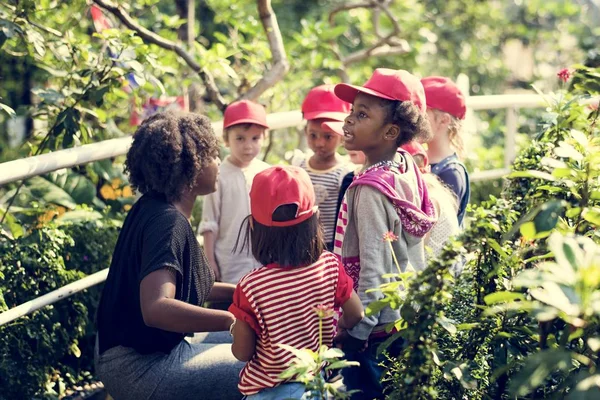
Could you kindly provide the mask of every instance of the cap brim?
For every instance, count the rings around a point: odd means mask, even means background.
[[[394,98],[381,93],[372,89],[360,86],[356,86],[342,83],[343,84],[337,84],[334,89],[334,92],[338,98],[349,103],[353,103],[355,98],[358,93],[364,93],[373,96],[389,100],[395,100]]]
[[[302,116],[307,120],[324,119],[328,119],[336,121],[344,121],[349,114],[349,113],[338,112],[328,111],[316,111],[314,112],[306,113]]]
[[[332,121],[326,121],[328,122],[324,122],[320,125],[325,128],[337,134],[342,136],[344,135],[343,128],[344,122]]]
[[[231,127],[231,126],[245,123],[249,123],[258,125],[263,127],[269,130],[269,126],[264,122],[255,119],[249,118],[244,118],[246,119],[241,119],[229,122],[226,126],[225,123],[223,127],[225,129]]]

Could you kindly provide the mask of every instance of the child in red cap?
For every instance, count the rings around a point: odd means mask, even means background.
[[[232,253],[240,225],[250,211],[249,190],[255,175],[270,166],[257,158],[262,146],[267,126],[265,107],[249,100],[242,100],[231,104],[226,108],[224,116],[223,137],[225,144],[230,150],[230,154],[221,164],[217,191],[204,198],[202,217],[198,232],[204,236],[204,247],[207,258],[216,275],[217,280],[228,283],[237,284],[240,278],[255,267],[259,266],[249,253]]]
[[[443,184],[439,178],[434,174],[430,173],[430,168],[426,151],[420,143],[413,141],[402,146],[413,158],[423,174],[423,178],[427,186],[429,196],[435,208],[438,219],[434,225],[425,237],[426,260],[437,257],[449,239],[459,233],[460,230],[457,215],[458,207],[457,198],[453,191]]]
[[[434,137],[428,142],[428,154],[431,166],[431,171],[453,190],[459,200],[458,219],[461,226],[465,214],[470,195],[470,183],[468,174],[465,166],[459,159],[460,154],[463,150],[463,142],[461,136],[461,122],[465,117],[466,112],[465,97],[457,86],[449,78],[433,76],[422,79],[427,101],[427,113]]]
[[[364,306],[383,297],[382,292],[369,290],[396,280],[389,275],[398,272],[394,262],[394,255],[402,271],[423,269],[425,265],[424,243],[423,238],[436,221],[436,215],[420,173],[411,156],[398,147],[416,138],[427,139],[431,134],[425,111],[425,98],[422,83],[406,70],[376,69],[364,86],[337,84],[334,91],[341,99],[353,103],[352,112],[346,119],[343,127],[346,150],[361,150],[365,155],[365,167],[355,178],[345,194],[337,224],[335,242],[335,252],[340,255],[345,268],[355,283],[355,288]],[[351,329],[340,331],[336,339],[349,360],[360,361],[360,367],[341,370],[347,388],[361,390],[357,398],[371,399],[383,397],[381,379],[384,370],[379,364],[385,359],[377,354],[377,347],[391,335],[384,330],[386,326],[400,318],[399,311],[387,307],[367,317]],[[401,343],[397,341],[388,349],[392,357],[399,354]],[[391,242],[394,254],[384,239],[384,234]]]
[[[250,192],[251,204],[251,213],[246,224],[242,248],[249,248],[262,267],[254,270],[243,277],[235,290],[233,303],[229,309],[237,319],[232,328],[233,341],[232,352],[236,358],[247,363],[240,375],[239,390],[250,400],[267,399],[302,398],[305,391],[304,385],[281,379],[280,374],[288,368],[295,355],[278,345],[285,344],[300,349],[310,349],[316,352],[319,348],[319,320],[315,311],[317,307],[326,310],[341,306],[343,313],[338,325],[349,329],[362,319],[363,309],[360,300],[352,288],[353,284],[336,256],[324,249],[323,238],[319,223],[314,191],[308,174],[301,168],[290,166],[274,166],[256,175]],[[322,339],[324,345],[332,346],[334,328],[332,312],[327,314],[322,321]]]
[[[310,158],[292,162],[308,172],[314,187],[320,212],[320,220],[323,226],[326,244],[329,250],[333,250],[334,233],[337,215],[337,202],[343,178],[353,168],[336,152],[343,139],[342,127],[344,119],[350,111],[350,104],[339,99],[334,93],[334,85],[321,85],[310,90],[303,102],[302,107],[303,116],[307,121],[305,132],[307,143],[313,154]]]

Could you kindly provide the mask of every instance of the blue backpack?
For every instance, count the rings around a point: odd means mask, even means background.
[[[459,199],[459,212],[457,216],[459,224],[462,228],[462,224],[466,211],[466,207],[469,202],[470,196],[470,182],[469,175],[465,166],[458,158],[456,154],[453,154],[431,167],[431,172],[438,175],[445,170],[451,165],[457,165],[461,166],[465,174],[466,189],[465,196],[461,199]]]

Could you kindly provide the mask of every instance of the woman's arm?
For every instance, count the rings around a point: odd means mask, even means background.
[[[342,306],[343,313],[338,322],[338,326],[342,329],[346,330],[352,328],[362,320],[364,316],[364,312],[362,303],[359,297],[353,289],[351,296]]]
[[[232,352],[236,359],[246,362],[250,360],[255,353],[256,339],[256,334],[249,324],[240,319],[236,319],[232,332],[233,336]]]
[[[209,301],[213,301],[232,302],[233,298],[233,294],[235,290],[236,286],[232,284],[219,282],[215,282],[211,290],[211,291],[206,300]]]
[[[147,326],[173,332],[189,333],[198,332],[227,331],[235,319],[232,314],[226,311],[208,309],[183,302],[174,298],[176,293],[176,277],[175,272],[163,268],[152,272],[143,278],[140,284],[140,302],[143,319]]]
[[[215,232],[210,231],[206,231],[202,233],[203,237],[203,245],[204,251],[210,266],[214,272],[216,281],[220,281],[221,279],[220,268],[216,260],[215,253],[215,249],[216,237]]]

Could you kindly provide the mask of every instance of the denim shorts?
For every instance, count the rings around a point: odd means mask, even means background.
[[[247,400],[270,400],[293,399],[304,399],[305,390],[305,386],[301,383],[295,382],[285,383],[272,388],[264,389],[257,393],[246,397]]]

